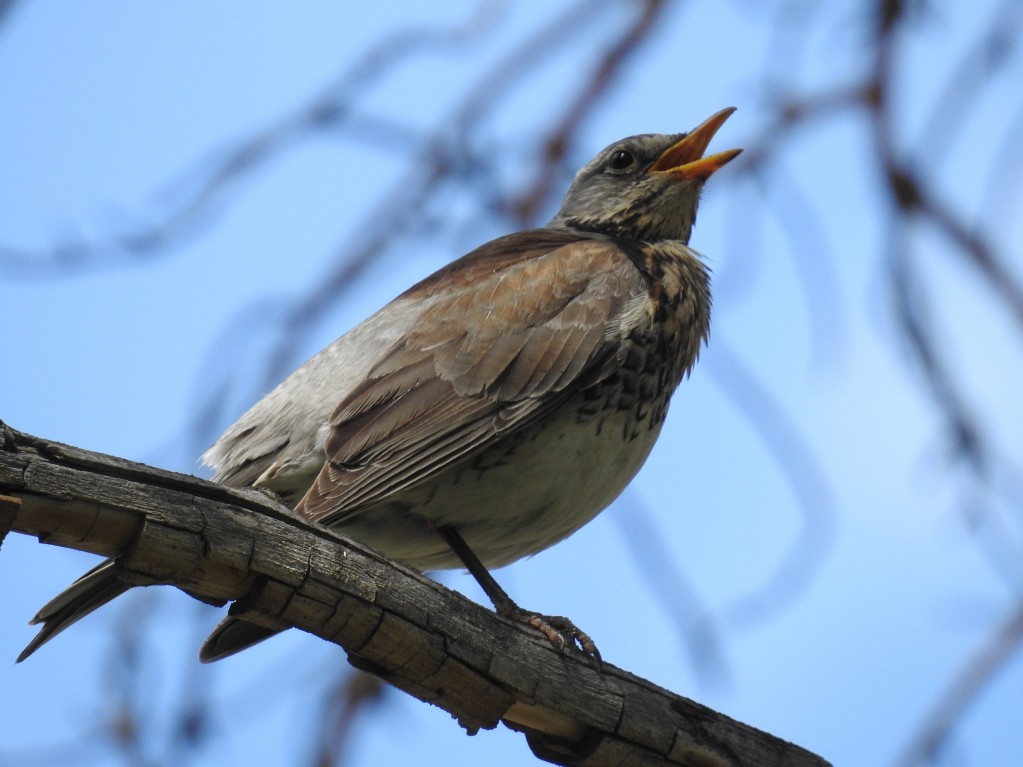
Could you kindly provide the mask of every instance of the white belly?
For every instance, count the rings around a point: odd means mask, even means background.
[[[624,436],[637,431],[632,411],[605,412],[599,417],[580,422],[573,407],[563,409],[560,419],[518,436],[513,443],[500,444],[475,459],[446,470],[430,482],[397,495],[385,502],[358,512],[337,527],[343,533],[372,546],[388,556],[419,569],[449,569],[463,566],[434,530],[438,526],[453,526],[488,568],[500,567],[549,547],[581,528],[617,497],[642,466],[659,433],[660,425],[643,425],[632,440]]]

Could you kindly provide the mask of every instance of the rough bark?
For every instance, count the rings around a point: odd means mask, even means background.
[[[11,430],[0,422],[0,543],[8,531],[36,536],[41,542],[121,558],[120,578],[133,585],[170,584],[209,604],[233,603],[232,612],[271,626],[295,626],[345,648],[351,663],[420,699],[447,710],[470,734],[502,723],[523,733],[538,758],[564,765],[688,765],[692,767],[795,767],[827,765],[822,758],[605,663],[601,669],[579,652],[558,653],[546,641],[441,585],[325,528],[311,524],[258,492],[226,488],[200,479],[40,439]]]

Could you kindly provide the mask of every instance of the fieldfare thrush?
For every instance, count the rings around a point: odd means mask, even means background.
[[[488,572],[554,545],[591,520],[620,494],[642,465],[659,434],[673,391],[693,366],[708,335],[711,304],[708,269],[688,244],[704,181],[741,152],[737,149],[704,156],[711,139],[735,109],[724,109],[687,134],[633,136],[610,145],[578,172],[557,215],[544,227],[503,236],[480,247],[418,283],[309,360],[233,424],[203,457],[223,485],[269,489],[308,520],[328,525],[402,563],[425,570],[467,567],[503,616],[537,627],[556,647],[569,642],[596,656],[595,644],[569,621],[519,609]],[[107,560],[41,609],[33,622],[45,624],[19,661],[61,630],[130,587],[118,580],[116,560]],[[228,616],[205,643],[199,656],[206,662],[232,654],[277,632]]]

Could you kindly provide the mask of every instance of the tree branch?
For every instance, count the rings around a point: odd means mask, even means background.
[[[449,711],[470,734],[502,723],[523,733],[536,756],[560,764],[585,765],[669,764],[713,767],[826,765],[819,757],[611,666],[598,670],[581,653],[560,654],[537,636],[427,578],[329,530],[306,521],[256,491],[231,489],[200,479],[40,439],[9,429],[0,422],[0,542],[7,530],[38,537],[41,542],[120,558],[120,578],[133,585],[170,584],[211,605],[233,601],[232,613],[274,627],[295,626],[345,648],[350,662],[416,697]]]

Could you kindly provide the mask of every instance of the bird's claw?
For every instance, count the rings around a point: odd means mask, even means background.
[[[566,645],[570,644],[595,660],[598,670],[602,664],[601,655],[591,637],[580,629],[568,618],[561,616],[547,616],[524,610],[516,606],[512,606],[507,609],[500,611],[501,614],[517,622],[533,627],[546,637],[553,647],[559,651],[564,651]]]

